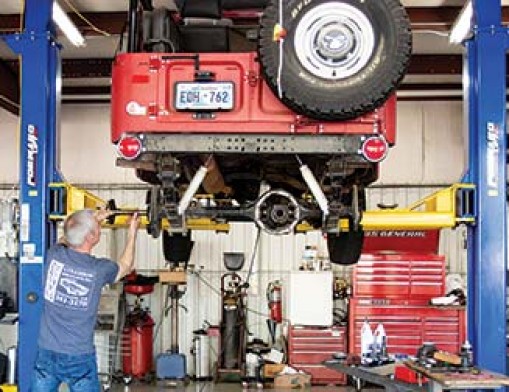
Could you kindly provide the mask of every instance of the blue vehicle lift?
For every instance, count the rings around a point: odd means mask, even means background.
[[[43,297],[42,287],[43,263],[48,246],[55,241],[56,231],[55,223],[48,221],[49,191],[48,183],[61,181],[58,171],[57,126],[57,108],[59,104],[59,93],[57,89],[60,67],[59,46],[56,41],[52,19],[53,0],[25,0],[24,29],[22,33],[3,37],[11,49],[21,56],[21,85],[22,97],[21,108],[19,193],[20,209],[20,256],[18,285],[19,297],[18,351],[18,384],[20,392],[28,392],[30,385],[30,380],[37,350],[37,340]]]
[[[477,225],[469,229],[468,293],[469,335],[474,347],[475,365],[505,374],[506,358],[506,322],[505,318],[507,233],[506,228],[506,51],[508,47],[507,30],[501,24],[501,0],[473,0],[476,28],[474,37],[466,43],[467,54],[465,58],[465,90],[469,116],[469,166],[465,181],[476,184],[478,197]],[[53,0],[26,0],[24,31],[4,38],[13,51],[21,55],[22,85],[20,166],[20,183],[21,227],[20,234],[18,376],[20,392],[28,392],[36,352],[39,323],[43,295],[42,288],[43,264],[47,247],[55,241],[56,228],[49,218],[49,184],[61,181],[58,169],[57,109],[59,105],[59,94],[57,90],[60,68],[59,47],[55,39],[52,17]]]
[[[465,105],[469,120],[469,166],[466,180],[475,184],[477,189],[477,224],[468,228],[468,264],[467,268],[468,284],[468,334],[474,348],[474,360],[476,365],[502,374],[506,374],[506,294],[507,252],[506,206],[507,200],[506,153],[506,54],[508,47],[507,29],[502,26],[501,0],[473,0],[474,18],[474,37],[465,43],[466,49],[464,72]]]

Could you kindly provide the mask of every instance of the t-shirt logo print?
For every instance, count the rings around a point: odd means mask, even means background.
[[[45,299],[54,303],[57,290],[58,283],[61,275],[64,268],[64,264],[56,260],[52,260],[48,269],[45,292]]]
[[[88,288],[80,284],[76,281],[74,279],[66,278],[62,278],[60,282],[60,284],[65,290],[69,295],[81,296],[85,296],[89,292]]]
[[[90,294],[94,286],[94,275],[92,272],[73,267],[70,267],[54,259],[51,262],[48,269],[45,294],[45,299],[53,304],[77,310],[87,310],[90,302]]]

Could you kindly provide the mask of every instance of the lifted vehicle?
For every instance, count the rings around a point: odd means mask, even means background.
[[[362,249],[363,233],[359,223],[365,206],[365,188],[378,178],[378,163],[384,159],[395,140],[396,105],[393,93],[405,74],[411,52],[411,33],[405,9],[397,0],[370,0],[363,2],[348,0],[224,0],[222,9],[220,0],[181,0],[174,11],[164,8],[152,9],[149,1],[130,0],[129,52],[117,56],[114,62],[112,88],[112,142],[116,144],[120,155],[117,165],[135,169],[138,177],[152,186],[147,198],[149,221],[148,230],[155,237],[160,236],[162,219],[167,218],[175,235],[163,234],[164,252],[185,246],[190,239],[185,226],[186,218],[204,217],[219,221],[255,221],[260,228],[272,234],[293,233],[298,223],[305,222],[326,233],[331,262],[343,264],[356,263]],[[252,46],[247,39],[237,39],[247,19],[256,31],[257,51],[244,51]],[[213,196],[200,198],[203,193]]]

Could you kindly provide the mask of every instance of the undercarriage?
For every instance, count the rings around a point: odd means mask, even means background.
[[[320,138],[310,137],[311,146],[307,145],[305,138],[287,136],[280,139],[288,139],[286,146],[279,140],[275,143],[260,135],[243,136],[227,135],[221,145],[220,136],[212,141],[208,152],[202,137],[187,136],[183,148],[186,152],[180,152],[178,146],[182,144],[182,137],[173,135],[153,135],[143,140],[144,152],[135,160],[118,159],[118,166],[134,168],[140,179],[152,185],[147,195],[148,231],[155,238],[160,237],[163,218],[169,220],[172,233],[187,233],[186,219],[206,218],[216,222],[255,222],[258,228],[270,234],[279,235],[294,233],[299,224],[306,224],[327,234],[330,242],[335,244],[350,233],[362,233],[360,222],[365,205],[365,187],[377,179],[377,165],[367,161],[356,153],[363,138],[359,136],[336,136],[324,137],[320,154],[309,154],[306,150],[317,150],[313,143]],[[356,246],[360,252],[362,237],[356,242],[351,239],[340,248]],[[356,262],[338,255],[335,260],[344,264]],[[256,154],[246,153],[246,147],[264,152]],[[298,141],[292,149],[290,138]],[[191,154],[189,144],[198,151]],[[282,153],[283,149],[290,149],[292,153]],[[348,223],[346,227],[340,224],[341,220]],[[176,150],[172,153],[165,151],[170,149]]]

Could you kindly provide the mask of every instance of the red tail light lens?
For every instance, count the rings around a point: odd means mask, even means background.
[[[366,160],[376,163],[382,161],[387,156],[388,150],[388,146],[387,142],[382,138],[377,136],[373,136],[368,138],[363,142],[361,151]]]
[[[140,140],[136,137],[132,136],[124,136],[117,144],[118,153],[124,158],[129,160],[133,160],[137,158],[141,154],[142,150],[142,144]]]

